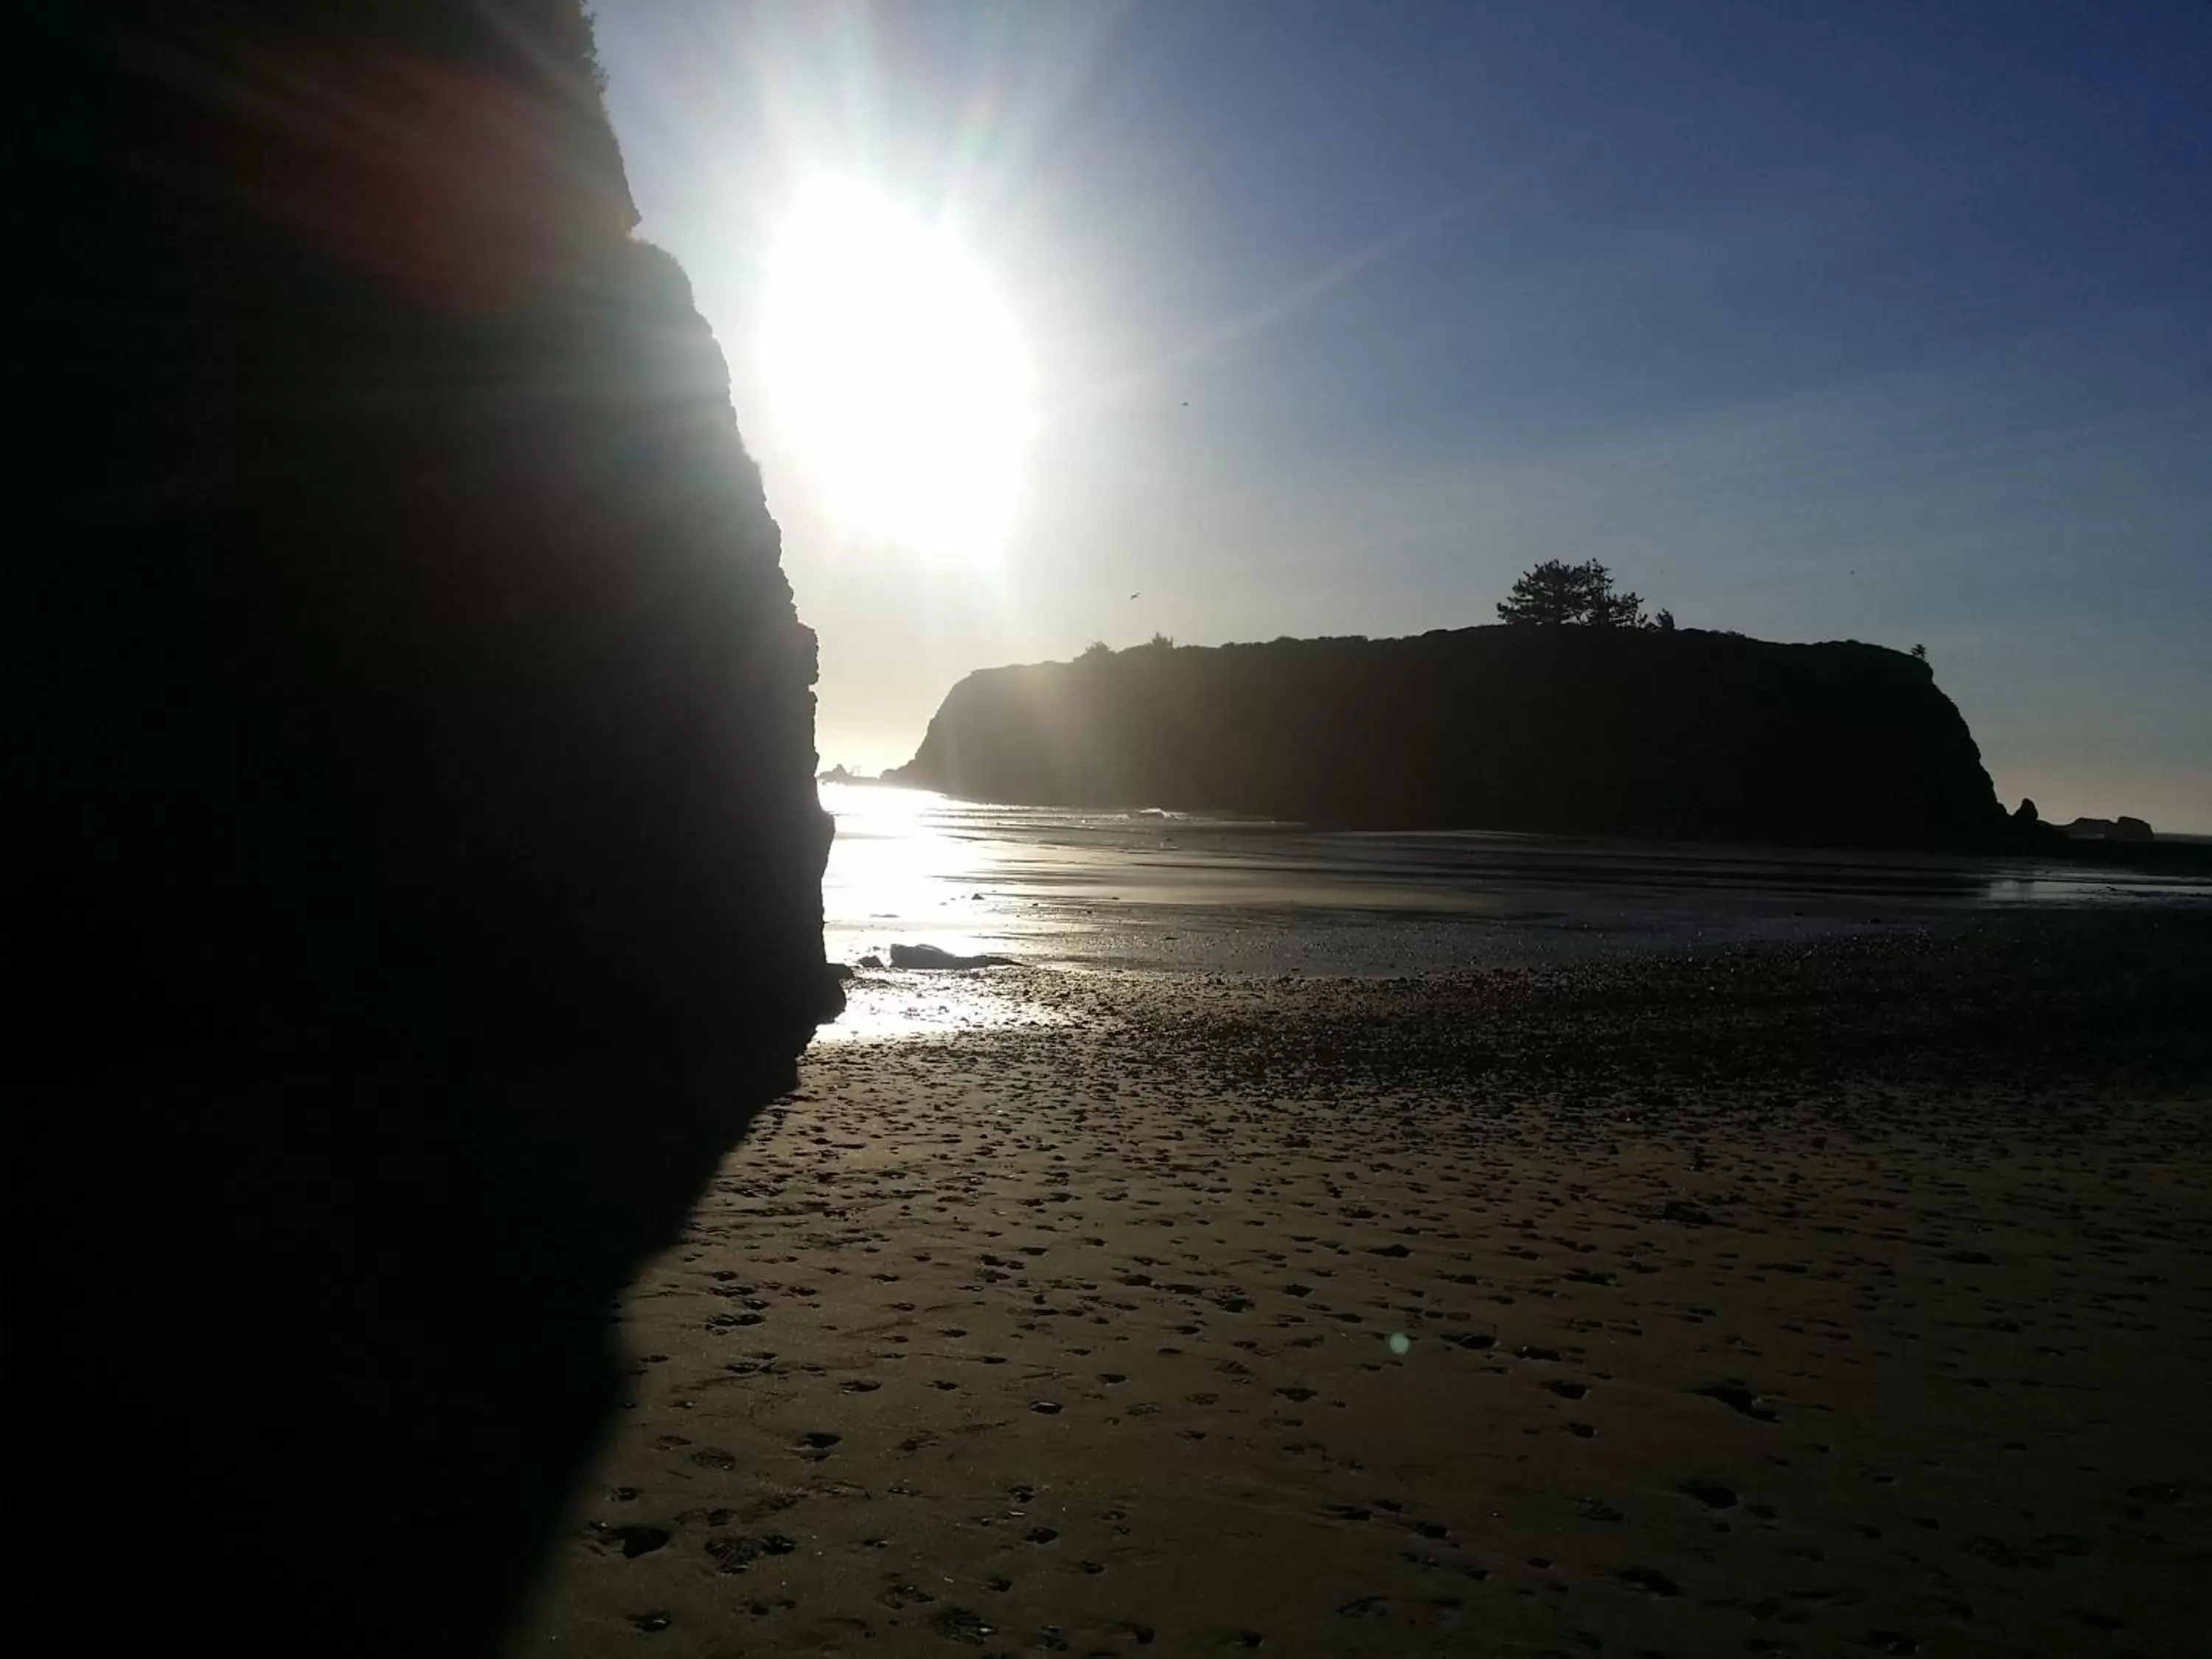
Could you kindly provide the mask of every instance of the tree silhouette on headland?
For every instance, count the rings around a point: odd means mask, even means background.
[[[1517,578],[1508,597],[1496,606],[1501,621],[1512,624],[1550,626],[1568,625],[1629,628],[1650,625],[1672,631],[1672,612],[1661,612],[1663,621],[1645,622],[1640,595],[1614,589],[1612,574],[1602,562],[1593,559],[1577,565],[1548,559],[1532,567]]]

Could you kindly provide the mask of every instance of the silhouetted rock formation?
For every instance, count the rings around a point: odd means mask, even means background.
[[[56,7],[54,48],[23,57],[48,205],[23,256],[38,362],[33,534],[14,545],[9,608],[17,718],[7,908],[9,1085],[22,1121],[40,1295],[10,1346],[58,1368],[43,1395],[40,1542],[88,1560],[129,1554],[128,1584],[82,1602],[80,1635],[129,1650],[114,1621],[158,1620],[161,1643],[395,1652],[483,1648],[502,1617],[615,1389],[601,1312],[643,1253],[658,1249],[836,998],[821,955],[819,879],[830,833],[812,784],[813,637],[797,621],[756,470],[738,441],[721,357],[672,260],[641,243],[578,1],[149,3]],[[176,1514],[138,1545],[105,1540],[70,1504],[120,1503],[130,1491]],[[67,1600],[23,1557],[18,1578]]]
[[[1863,643],[1778,644],[1711,632],[1488,627],[1386,641],[1325,639],[1192,649],[1154,646],[971,674],[951,690],[899,781],[986,799],[1030,803],[1224,810],[1356,828],[1459,827],[1850,845],[1955,845],[1996,836],[2005,820],[1968,729],[1920,659]]]
[[[2149,843],[2154,840],[2154,831],[2147,821],[2127,814],[2113,819],[2079,817],[2060,828],[2067,836],[2078,840],[2100,840],[2137,843]]]

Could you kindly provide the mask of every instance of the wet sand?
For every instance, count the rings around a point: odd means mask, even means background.
[[[2191,867],[2178,843],[2154,849],[2182,861],[2173,869],[2109,867],[2078,860],[1656,842],[1472,831],[1326,832],[1286,823],[1205,816],[1011,806],[957,800],[927,791],[851,783],[823,785],[821,798],[838,823],[823,882],[825,943],[833,958],[852,962],[915,940],[1061,968],[1382,976],[1498,966],[1572,963],[1747,945],[1790,945],[1860,933],[1900,933],[2029,910],[2212,905],[2212,868]]]
[[[1388,981],[988,973],[978,994],[1031,1011],[1032,1023],[823,1047],[724,1166],[686,1233],[620,1309],[620,1338],[636,1361],[618,1428],[577,1500],[514,1653],[890,1653],[2197,1654],[2212,1591],[2212,920],[2198,915],[2034,918],[1808,948]]]

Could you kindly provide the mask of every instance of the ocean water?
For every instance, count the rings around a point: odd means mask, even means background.
[[[1107,812],[976,804],[883,785],[823,784],[820,799],[838,822],[824,881],[825,945],[830,958],[851,963],[903,942],[1061,969],[1391,975],[1472,965],[1553,962],[1923,926],[1941,917],[2024,907],[2212,902],[2212,882],[2020,860],[1676,844],[1479,832],[1334,833],[1262,821],[1148,811]]]

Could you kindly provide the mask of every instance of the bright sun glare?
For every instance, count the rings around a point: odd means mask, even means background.
[[[776,246],[764,310],[761,349],[769,395],[829,504],[855,530],[937,556],[983,560],[1000,551],[1011,525],[1030,424],[1029,368],[1012,321],[982,272],[951,237],[855,185],[822,185],[801,196]]]

